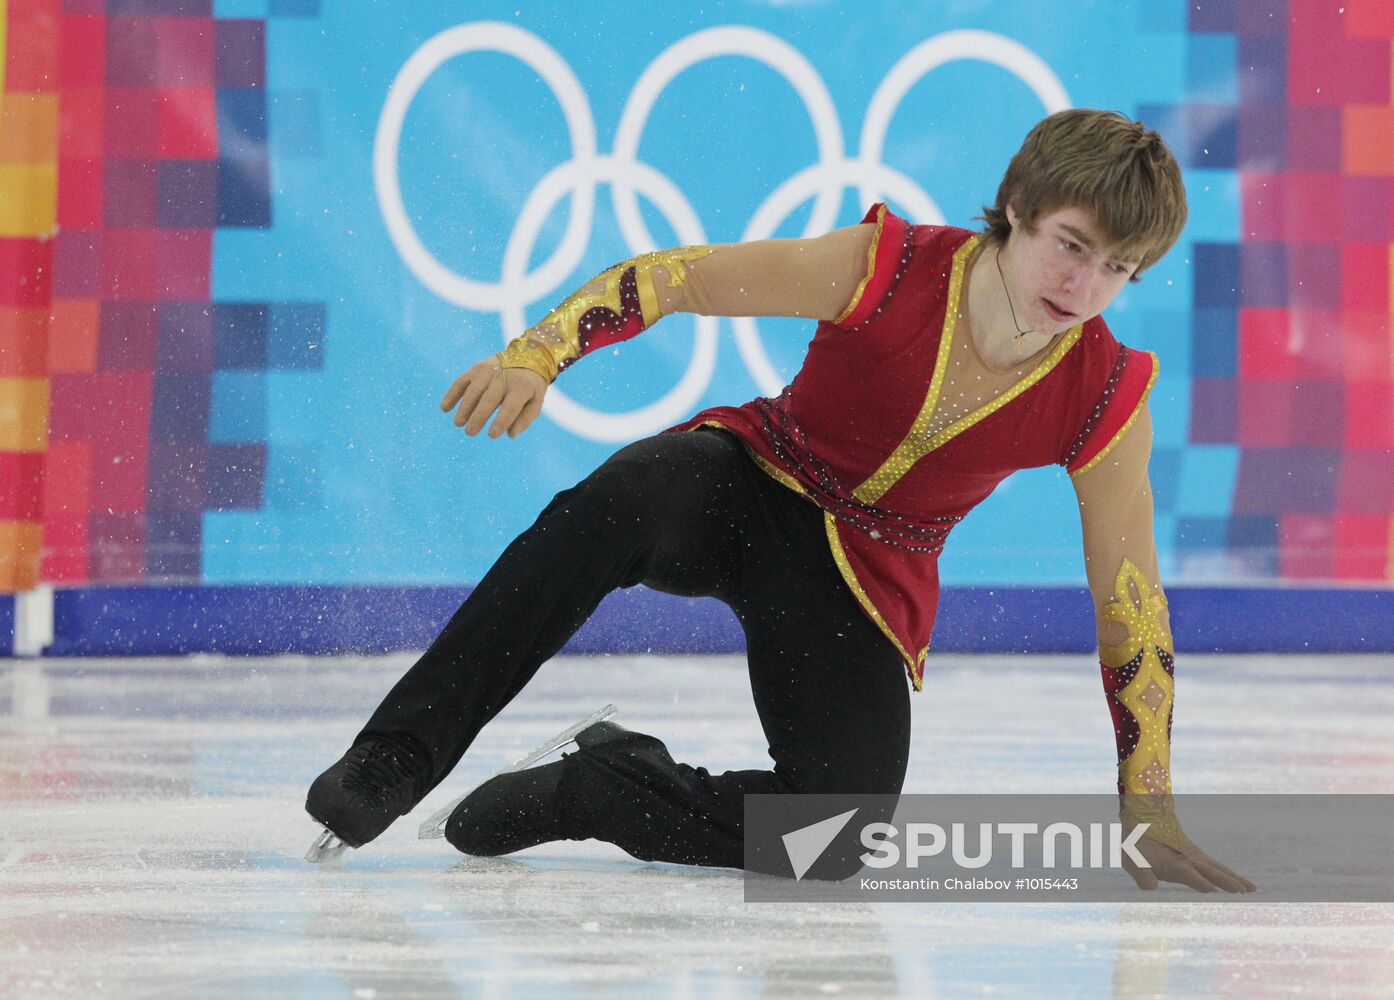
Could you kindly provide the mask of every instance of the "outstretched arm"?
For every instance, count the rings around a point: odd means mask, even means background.
[[[1133,425],[1095,465],[1073,478],[1082,520],[1087,577],[1096,610],[1102,678],[1114,726],[1118,752],[1118,786],[1125,825],[1151,824],[1138,846],[1153,869],[1128,869],[1141,888],[1155,889],[1159,880],[1180,882],[1200,891],[1253,891],[1254,885],[1199,850],[1182,832],[1172,804],[1170,741],[1174,690],[1174,650],[1166,599],[1160,583],[1153,529],[1153,501],[1147,470],[1152,444],[1151,418],[1144,404]]]
[[[814,239],[772,239],[716,246],[682,247],[638,256],[608,269],[582,287],[507,347],[501,358],[504,368],[528,368],[551,383],[561,371],[587,353],[637,335],[665,315],[682,312],[721,316],[784,316],[834,320],[845,310],[866,270],[874,226],[869,224],[839,229]]]
[[[813,239],[771,239],[736,244],[680,248],[641,255],[610,268],[583,286],[499,353],[479,363],[455,380],[440,403],[443,411],[456,410],[454,423],[476,435],[497,409],[490,436],[518,436],[540,413],[547,388],[565,368],[586,354],[637,335],[665,315],[678,312],[726,316],[786,316],[840,322],[852,311],[870,274],[876,225],[868,223],[839,229]]]

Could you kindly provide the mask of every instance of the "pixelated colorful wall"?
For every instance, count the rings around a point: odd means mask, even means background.
[[[1184,582],[1387,581],[1394,577],[1394,370],[1390,325],[1394,199],[1394,7],[1374,0],[1133,1],[1060,10],[1047,26],[1029,0],[999,0],[968,10],[867,8],[851,20],[832,10],[716,6],[706,12],[655,10],[646,36],[618,53],[612,44],[626,5],[600,1],[585,32],[553,6],[321,4],[316,0],[8,0],[0,140],[0,588],[109,582],[310,583],[449,583],[474,581],[549,497],[598,464],[616,445],[576,437],[544,419],[506,450],[463,441],[432,409],[449,379],[501,343],[498,317],[445,302],[412,277],[391,246],[374,192],[373,137],[396,74],[427,40],[466,21],[491,20],[529,32],[569,62],[592,104],[602,148],[610,148],[621,109],[649,60],[699,29],[740,21],[788,41],[825,77],[851,145],[876,85],[910,45],[956,28],[995,32],[1028,48],[1056,72],[1076,104],[1117,107],[1161,129],[1185,165],[1193,218],[1181,245],[1108,315],[1122,340],[1162,355],[1162,376],[1153,395],[1158,542],[1167,579]],[[423,238],[446,264],[481,280],[493,278],[528,188],[565,153],[566,124],[526,66],[479,54],[457,58],[426,85],[407,119],[400,155],[403,189]],[[806,112],[770,72],[726,58],[673,85],[646,128],[641,151],[691,196],[713,242],[737,239],[753,205],[812,152]],[[954,225],[970,221],[1040,106],[1016,81],[978,69],[951,69],[908,94],[883,158],[927,186]],[[1040,584],[1082,580],[1069,486],[1034,472],[1000,491],[956,532],[945,558],[949,582]],[[568,391],[599,409],[614,399],[637,407],[683,374],[692,338],[679,324],[568,373]],[[756,391],[723,325],[717,374],[699,405],[747,400]],[[575,283],[627,252],[612,223],[597,223]],[[763,338],[778,367],[791,372],[806,336],[769,327]],[[852,222],[864,208],[849,191],[839,218]],[[534,320],[569,288],[526,306]]]
[[[0,4],[0,34],[10,55],[0,69],[0,589],[24,589],[38,583],[42,545],[42,498],[50,390],[46,353],[51,290],[52,236],[55,228],[59,105],[53,50],[35,30],[31,10],[8,10]]]
[[[5,376],[28,376],[21,388],[7,382],[6,393],[24,392],[22,426],[0,439],[18,478],[1,515],[11,524],[42,524],[42,578],[59,583],[200,578],[204,511],[258,507],[266,463],[264,434],[219,433],[215,403],[221,394],[235,397],[225,408],[240,412],[254,408],[239,378],[274,365],[303,365],[295,344],[319,337],[323,309],[314,303],[212,302],[214,232],[220,229],[271,225],[266,118],[264,20],[214,18],[210,0],[10,0],[2,182],[8,191],[29,191],[4,209],[5,262]],[[16,561],[32,550],[23,534],[10,548]]]
[[[1223,101],[1187,103],[1172,127],[1186,136],[1187,167],[1232,169],[1237,175],[1241,213],[1239,240],[1199,243],[1195,250],[1189,435],[1185,451],[1160,454],[1164,474],[1190,474],[1189,496],[1198,498],[1204,485],[1224,485],[1194,510],[1172,492],[1170,516],[1177,552],[1203,559],[1222,554],[1225,573],[1239,577],[1383,582],[1394,575],[1394,418],[1391,408],[1391,187],[1394,183],[1394,109],[1391,105],[1391,47],[1394,43],[1394,6],[1382,0],[1248,0],[1244,2],[1205,0],[1189,6],[1193,66],[1219,50],[1232,54],[1233,82]],[[1205,80],[1194,79],[1192,92],[1205,96]]]

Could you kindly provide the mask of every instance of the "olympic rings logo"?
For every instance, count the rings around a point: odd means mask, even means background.
[[[592,230],[597,184],[611,184],[620,230],[632,255],[659,249],[641,215],[637,194],[642,194],[660,209],[684,245],[710,242],[688,199],[668,177],[636,158],[647,119],[667,84],[684,71],[710,58],[737,54],[761,62],[782,76],[802,99],[813,125],[819,160],[777,185],[747,223],[740,241],[768,238],[799,206],[812,197],[813,208],[803,234],[810,237],[835,228],[845,189],[856,188],[861,205],[891,199],[923,222],[942,224],[945,217],[928,193],[906,175],[881,161],[885,138],[891,120],[910,87],[936,68],[958,60],[979,60],[1002,68],[1029,86],[1049,114],[1072,106],[1063,84],[1045,62],[1019,43],[998,34],[972,30],[950,31],[920,42],[894,65],[870,99],[856,156],[847,157],[840,122],[827,86],[809,61],[791,45],[769,32],[743,26],[723,26],[695,32],[665,49],[640,75],[623,110],[611,154],[600,154],[592,112],[582,84],[558,52],[533,33],[507,23],[481,21],[453,27],[429,39],[403,65],[390,88],[375,134],[373,169],[379,207],[396,250],[417,279],[445,301],[473,310],[499,313],[505,344],[526,330],[525,307],[540,300],[558,301],[572,290],[561,286],[581,262]],[[498,282],[473,281],[447,268],[421,241],[403,204],[398,173],[399,142],[408,108],[428,78],[448,59],[471,52],[496,52],[513,56],[536,71],[558,99],[570,135],[573,157],[546,173],[529,196],[508,238]],[[699,316],[693,357],[679,383],[656,402],[626,413],[604,413],[576,403],[554,385],[547,395],[544,414],[576,435],[597,442],[621,442],[652,434],[691,415],[710,383],[717,359],[717,318]],[[732,319],[738,350],[751,376],[764,394],[777,395],[785,384],[765,352],[754,318]],[[558,248],[533,271],[526,270],[543,223],[562,198],[569,195],[572,203],[567,226]]]

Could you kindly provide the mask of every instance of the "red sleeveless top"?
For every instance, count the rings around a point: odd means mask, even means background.
[[[918,691],[939,600],[938,557],[951,528],[1014,470],[1060,463],[1077,476],[1098,462],[1134,422],[1157,375],[1156,356],[1119,345],[1100,316],[1070,329],[1019,383],[939,431],[929,432],[951,351],[966,262],[982,236],[960,228],[910,225],[878,203],[863,220],[877,224],[865,276],[850,305],[835,322],[820,322],[800,371],[778,397],[707,409],[668,431],[717,425],[737,435],[763,470],[821,507],[832,556],[863,610],[900,652]]]

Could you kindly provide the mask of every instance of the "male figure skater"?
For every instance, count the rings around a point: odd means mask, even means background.
[[[1156,132],[1115,113],[1073,108],[1040,121],[1011,162],[981,231],[909,224],[878,204],[857,224],[814,239],[778,239],[648,253],[605,271],[497,355],[472,367],[451,385],[440,405],[470,434],[519,435],[537,418],[549,383],[583,355],[637,334],[668,313],[805,317],[819,321],[800,373],[777,398],[708,409],[672,429],[622,448],[577,486],[559,493],[500,557],[428,650],[392,689],[342,759],[312,784],[306,808],[331,832],[355,848],[373,839],[449,773],[478,733],[559,649],[611,590],[643,583],[666,593],[715,596],[731,606],[745,631],[751,686],[775,768],[717,773],[675,762],[658,739],[603,722],[583,732],[562,760],[490,779],[451,814],[445,836],[465,853],[496,856],[557,839],[605,839],[641,859],[740,868],[745,793],[899,793],[907,766],[910,709],[903,669],[919,691],[938,598],[937,558],[952,527],[1014,470],[1056,463],[1068,469],[1080,505],[1088,581],[1096,606],[1104,690],[1114,723],[1125,816],[1152,824],[1139,846],[1152,869],[1129,869],[1142,889],[1169,879],[1203,891],[1252,891],[1253,885],[1188,842],[1169,808],[1173,648],[1157,567],[1147,466],[1153,436],[1145,400],[1158,372],[1156,356],[1119,345],[1099,314],[1175,244],[1188,215],[1179,165]]]

